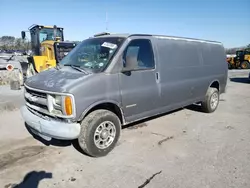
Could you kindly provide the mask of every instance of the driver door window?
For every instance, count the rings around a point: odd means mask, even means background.
[[[152,47],[150,41],[146,39],[135,39],[128,45],[125,51],[123,58],[123,60],[125,63],[123,70],[131,71],[144,70],[153,69],[155,68],[155,64],[154,59]]]

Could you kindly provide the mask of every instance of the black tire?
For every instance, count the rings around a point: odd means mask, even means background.
[[[110,152],[112,151],[116,144],[120,136],[121,128],[121,123],[119,118],[113,112],[106,110],[95,110],[86,116],[81,123],[81,132],[78,141],[80,148],[87,154],[93,157],[100,157],[105,156]],[[115,131],[113,131],[113,133],[115,132],[114,140],[113,141],[109,146],[105,148],[98,148],[94,141],[95,137],[95,132],[98,127],[105,121],[109,121],[109,122],[113,123],[113,127],[115,127]],[[101,135],[103,134],[99,134],[101,140]]]
[[[207,112],[205,113],[210,113],[214,112],[217,108],[218,107],[220,98],[218,89],[214,88],[212,88],[210,87],[207,92],[206,97],[205,95],[205,100],[201,103],[202,111]],[[213,101],[212,97],[215,97],[217,100],[217,102],[215,106],[212,105],[213,102],[212,99]]]
[[[241,69],[249,69],[250,67],[250,65],[248,61],[243,61],[243,63],[242,61],[240,65]]]

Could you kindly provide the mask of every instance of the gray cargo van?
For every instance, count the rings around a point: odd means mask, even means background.
[[[69,140],[78,140],[79,145],[84,152],[94,157],[105,156],[114,148],[120,136],[122,126],[150,117],[161,114],[196,103],[200,103],[204,112],[211,113],[215,111],[219,103],[220,94],[225,93],[227,81],[228,71],[226,60],[226,54],[223,46],[220,42],[179,37],[139,34],[113,34],[103,33],[83,41],[68,54],[56,67],[38,74],[26,80],[24,94],[26,103],[20,111],[30,131],[48,141],[52,139]]]

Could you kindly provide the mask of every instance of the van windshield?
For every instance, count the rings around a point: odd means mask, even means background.
[[[114,54],[121,45],[124,40],[124,38],[114,37],[105,37],[101,38],[93,38],[87,39],[82,42],[75,47],[72,51],[70,51],[68,55],[61,60],[60,65],[78,67],[84,70],[89,70],[92,72],[102,72],[107,65],[108,65]]]

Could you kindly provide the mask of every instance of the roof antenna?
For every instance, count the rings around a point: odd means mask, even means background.
[[[108,30],[108,14],[106,10],[106,33]]]

